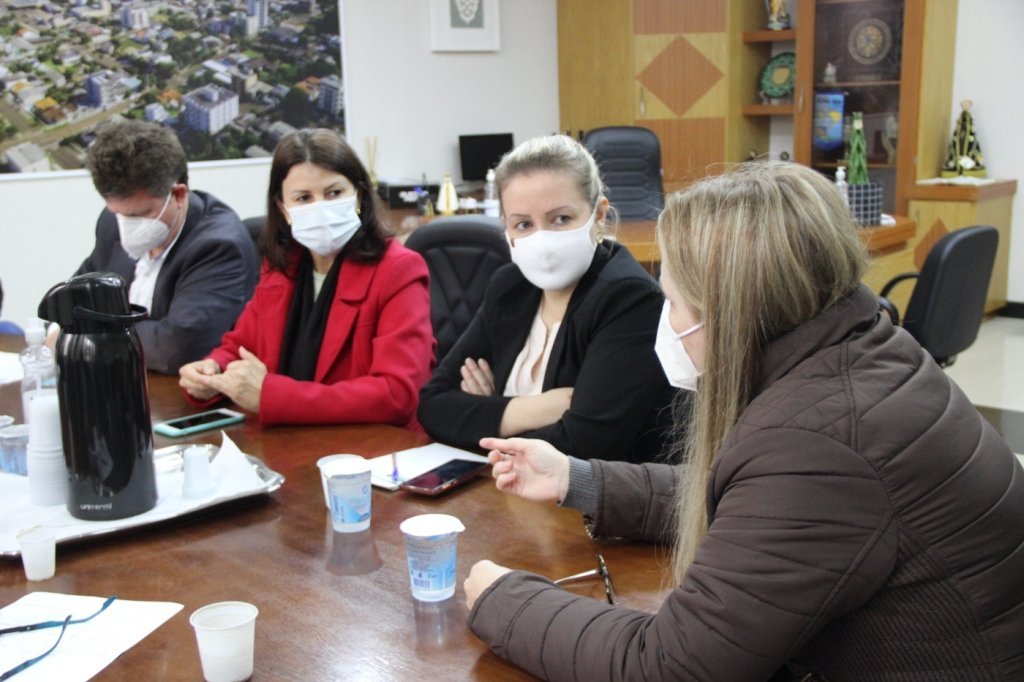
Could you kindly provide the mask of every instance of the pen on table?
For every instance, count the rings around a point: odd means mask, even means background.
[[[393,482],[399,482],[399,474],[397,464],[397,452],[392,452],[391,456],[393,468],[391,476]]]

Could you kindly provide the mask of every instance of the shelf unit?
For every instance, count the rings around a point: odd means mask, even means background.
[[[796,28],[777,30],[763,30],[743,31],[742,36],[742,42],[751,50],[756,51],[758,60],[763,64],[767,64],[771,57],[774,46],[780,43],[796,42],[798,34]],[[750,103],[743,106],[741,110],[742,116],[751,117],[792,116],[796,113],[795,103],[781,104],[764,104],[754,101],[759,98],[755,87],[750,97]]]
[[[829,119],[815,120],[815,105],[825,99],[816,95],[842,94],[843,116],[855,110],[864,112],[870,179],[883,183],[885,213],[908,214],[908,192],[917,180],[936,176],[950,135],[950,106],[957,9],[957,0],[799,0],[797,7],[797,92],[802,104],[794,114],[794,160],[831,174],[845,153],[845,139],[827,150],[829,136],[820,134]],[[826,61],[836,65],[837,83],[824,83],[822,77]],[[868,51],[877,50],[875,58],[855,51],[857,37],[869,38]]]

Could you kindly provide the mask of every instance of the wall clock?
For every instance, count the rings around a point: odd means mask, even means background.
[[[887,57],[893,46],[892,31],[888,24],[879,18],[864,18],[855,24],[849,33],[847,45],[850,56],[857,62],[864,65],[873,65],[879,63]]]

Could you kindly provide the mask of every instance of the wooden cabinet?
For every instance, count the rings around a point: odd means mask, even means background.
[[[937,176],[950,133],[951,91],[957,9],[957,0],[799,0],[797,15],[797,79],[794,120],[794,159],[831,175],[844,154],[843,138],[835,139],[836,132],[843,136],[843,117],[856,110],[864,113],[870,178],[883,184],[885,212],[907,214],[908,193],[917,180]],[[830,62],[835,68],[835,82],[825,82],[825,70]]]
[[[1006,305],[1009,268],[1009,246],[1013,198],[1017,187],[1017,181],[1004,180],[980,186],[916,185],[908,189],[909,214],[918,223],[917,238],[909,243],[905,260],[910,266],[907,270],[919,270],[931,246],[949,232],[975,225],[993,225],[999,231],[999,245],[986,300],[985,313],[992,313]]]
[[[600,0],[558,0],[558,31],[561,129],[576,135],[598,126],[639,125],[653,130],[661,139],[665,185],[670,192],[700,177],[768,150],[771,116],[793,117],[794,159],[830,173],[835,166],[835,153],[814,155],[814,93],[836,92],[868,117],[869,152],[874,155],[870,174],[886,186],[886,212],[907,214],[907,191],[916,180],[936,175],[950,135],[950,106],[957,0],[796,0],[795,29],[766,32],[766,13],[762,0]],[[794,41],[797,77],[792,105],[763,105],[757,92],[760,74],[779,40]],[[823,60],[837,64],[837,84],[825,85]],[[891,163],[885,148],[891,137],[896,137]]]
[[[742,117],[741,110],[751,83],[755,83],[763,63],[757,51],[741,43],[742,32],[763,27],[765,14],[761,0],[703,0],[696,2],[665,0],[558,0],[558,31],[561,129],[575,134],[606,125],[639,125],[655,131],[661,142],[665,190],[672,191],[721,168],[722,161],[744,161],[750,149],[766,147],[768,129],[766,120]]]

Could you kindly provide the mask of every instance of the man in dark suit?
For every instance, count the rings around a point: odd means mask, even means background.
[[[148,308],[150,318],[135,325],[144,346],[147,369],[169,374],[176,374],[181,365],[201,358],[219,344],[222,334],[230,329],[252,293],[258,277],[259,260],[250,235],[235,212],[212,195],[188,188],[186,156],[174,132],[160,126],[130,120],[105,125],[89,148],[86,163],[97,190],[107,205],[97,220],[95,247],[75,274],[96,271],[116,272],[128,282],[130,301]]]

